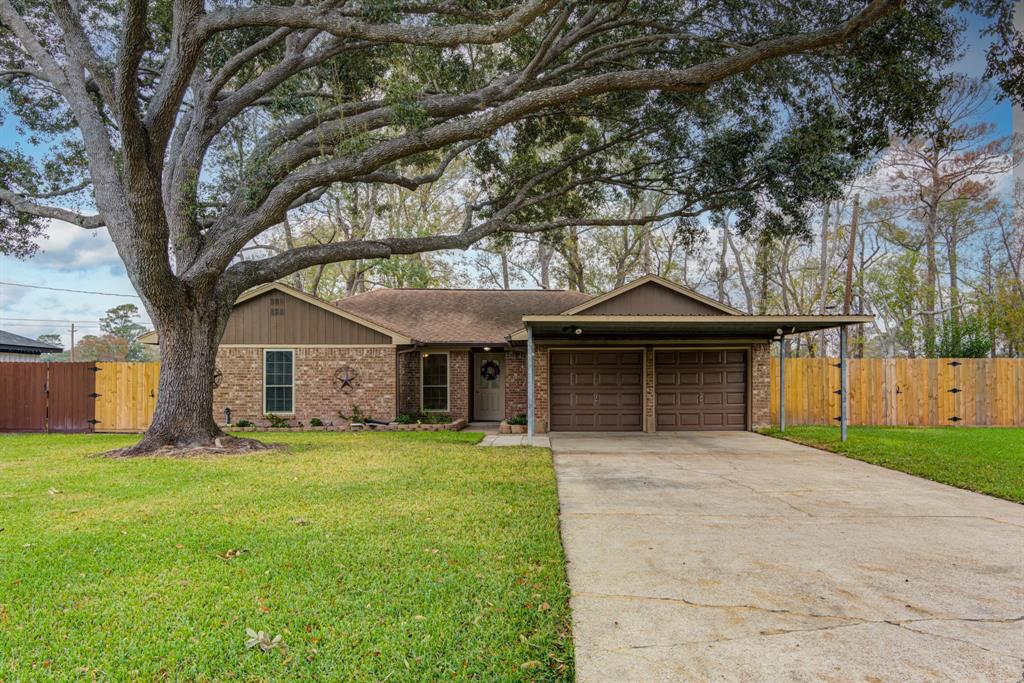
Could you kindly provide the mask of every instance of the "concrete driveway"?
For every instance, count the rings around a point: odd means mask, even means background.
[[[674,435],[552,435],[570,580],[578,678],[581,683],[637,681],[1024,681],[1024,507],[756,434],[735,432]]]

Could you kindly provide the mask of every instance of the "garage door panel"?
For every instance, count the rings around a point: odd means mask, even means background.
[[[722,371],[703,371],[701,378],[701,384],[705,386],[721,384],[725,381],[725,373]]]
[[[655,423],[657,429],[668,431],[679,430],[696,430],[745,429],[747,420],[747,353],[742,350],[696,350],[692,351],[657,351],[655,355]]]
[[[630,431],[642,429],[643,352],[632,350],[604,349],[585,351],[551,351],[550,358],[551,429],[557,431]]]

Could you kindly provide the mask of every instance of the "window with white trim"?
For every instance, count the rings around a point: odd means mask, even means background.
[[[423,353],[421,357],[421,400],[422,410],[429,411],[447,412],[449,408],[449,353]]]
[[[287,349],[264,349],[264,414],[285,414],[294,413],[294,351]]]

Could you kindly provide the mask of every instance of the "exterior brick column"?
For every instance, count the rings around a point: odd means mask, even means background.
[[[770,362],[771,358],[770,343],[752,345],[750,351],[751,379],[751,429],[754,429],[771,426],[770,405]]]
[[[470,369],[471,353],[467,350],[454,350],[449,352],[449,413],[453,420],[464,419],[469,420],[471,415]]]
[[[535,409],[536,433],[546,433],[549,429],[548,421],[549,403],[548,370],[548,346],[537,345],[535,349]]]
[[[504,381],[505,401],[505,418],[507,419],[527,413],[527,369],[525,349],[515,348],[508,348],[505,353]]]

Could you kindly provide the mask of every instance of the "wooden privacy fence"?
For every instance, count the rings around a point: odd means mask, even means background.
[[[0,362],[0,431],[59,432],[91,432],[95,423],[93,417],[97,369],[95,363],[4,362]]]
[[[96,432],[141,432],[148,428],[155,409],[159,375],[160,363],[99,362],[96,383]]]
[[[1024,359],[997,358],[993,359],[848,359],[848,394],[849,425],[967,426],[1024,426]],[[840,412],[840,374],[837,358],[792,358],[786,360],[786,425],[815,424],[838,424]],[[779,422],[779,358],[771,358],[771,418],[774,425]]]

